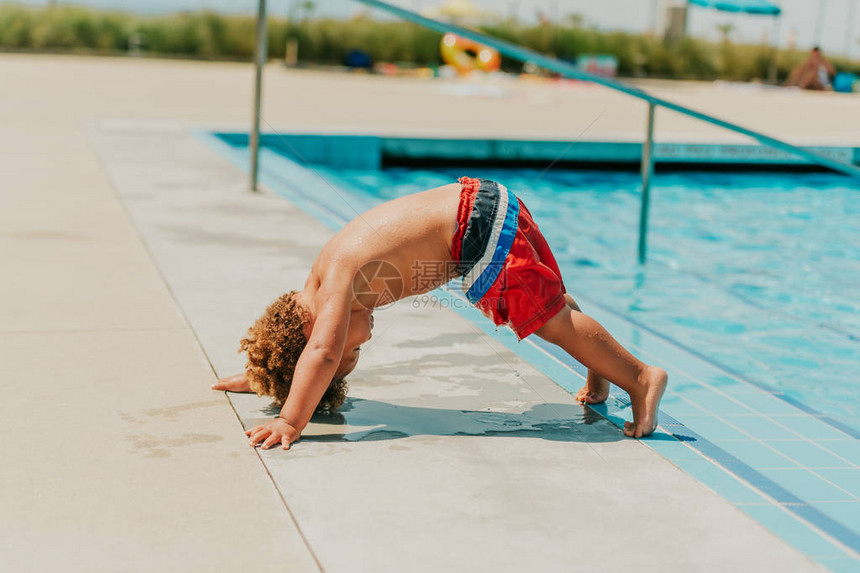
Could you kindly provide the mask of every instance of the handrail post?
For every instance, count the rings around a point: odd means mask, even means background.
[[[650,185],[653,172],[654,161],[653,152],[653,137],[656,106],[654,102],[648,101],[648,110],[646,134],[646,138],[642,148],[641,168],[642,184],[638,253],[638,260],[639,264],[644,264],[646,260],[647,234],[649,204],[650,200]]]
[[[266,0],[259,0],[258,7],[256,31],[255,77],[253,121],[250,139],[251,163],[251,191],[258,191],[259,150],[260,136],[262,78],[263,68],[266,58]]]

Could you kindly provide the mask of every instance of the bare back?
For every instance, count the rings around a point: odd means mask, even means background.
[[[455,275],[451,252],[452,238],[456,229],[460,184],[452,184],[405,196],[379,205],[355,218],[342,228],[323,248],[315,261],[305,286],[306,291],[313,296],[333,266],[348,267],[357,272],[355,290],[381,296],[371,296],[375,306],[392,302],[391,298],[402,298],[426,292],[445,283]],[[401,288],[392,288],[392,275],[399,275]],[[367,307],[367,301],[354,300],[352,307]]]

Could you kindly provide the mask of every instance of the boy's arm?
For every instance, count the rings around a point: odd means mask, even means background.
[[[288,397],[278,417],[248,431],[251,446],[263,441],[262,448],[266,449],[280,442],[284,449],[289,449],[290,443],[296,441],[309,421],[334,376],[341,359],[348,329],[352,297],[351,280],[343,278],[346,273],[340,271],[338,276],[327,276],[315,297],[314,305],[318,312],[310,338],[296,365]]]

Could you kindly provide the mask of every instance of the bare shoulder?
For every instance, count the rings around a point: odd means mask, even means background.
[[[324,291],[330,293],[334,291],[347,290],[351,288],[353,278],[357,270],[361,263],[361,257],[357,254],[349,249],[345,249],[334,254],[327,260],[325,266],[317,267],[316,272],[319,281],[318,291]]]
[[[323,248],[313,264],[311,273],[312,277],[320,284],[329,281],[336,281],[345,272],[353,272],[361,265],[362,251],[358,247],[366,242],[362,228],[357,228],[353,221],[340,230]]]
[[[334,267],[321,275],[321,280],[317,289],[312,295],[312,306],[315,316],[314,333],[317,327],[332,321],[338,322],[348,315],[353,299],[352,274],[342,267]]]

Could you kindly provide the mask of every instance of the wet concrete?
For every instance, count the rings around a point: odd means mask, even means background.
[[[537,404],[521,414],[488,410],[464,410],[398,405],[381,401],[349,397],[343,407],[336,413],[317,414],[312,419],[312,428],[301,437],[304,442],[356,441],[397,439],[415,436],[481,436],[524,437],[556,441],[595,442],[617,441],[622,438],[615,427],[602,416],[592,410],[573,404]],[[275,405],[270,405],[258,411],[266,416],[276,416],[280,409]]]

